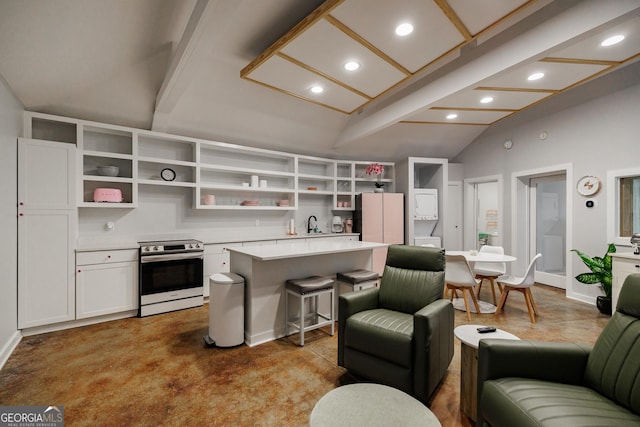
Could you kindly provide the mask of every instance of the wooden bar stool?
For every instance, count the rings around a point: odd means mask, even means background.
[[[313,276],[302,279],[291,279],[286,281],[285,306],[285,333],[288,337],[290,327],[294,327],[300,333],[300,346],[304,346],[304,332],[330,325],[331,329],[330,335],[334,336],[334,279],[320,276]],[[299,317],[290,321],[289,306],[289,294],[299,299]],[[324,294],[329,294],[330,298],[330,309],[329,313],[321,313],[318,306],[319,296]],[[305,314],[305,301],[311,297],[310,311]]]

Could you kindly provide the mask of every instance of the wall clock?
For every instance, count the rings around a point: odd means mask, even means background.
[[[166,168],[162,169],[161,174],[160,174],[163,180],[167,181],[171,181],[175,180],[176,176],[176,174],[174,170],[169,168]]]
[[[584,176],[578,180],[577,185],[577,189],[578,193],[584,196],[591,196],[596,194],[600,190],[601,186],[601,182],[599,178],[594,176]]]

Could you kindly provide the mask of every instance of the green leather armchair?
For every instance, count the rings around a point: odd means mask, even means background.
[[[477,426],[596,426],[640,426],[640,274],[633,274],[628,276],[623,285],[615,312],[592,348],[578,344],[482,339],[479,344],[478,355],[478,413]]]
[[[453,339],[454,315],[452,304],[443,298],[445,258],[443,249],[400,245],[391,245],[388,250],[387,260],[379,288],[373,288],[341,295],[339,301],[338,363],[358,377],[397,388],[414,396],[426,403],[443,378],[452,359],[454,350]]]

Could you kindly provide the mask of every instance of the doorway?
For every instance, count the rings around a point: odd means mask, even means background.
[[[495,246],[504,246],[502,235],[502,225],[501,221],[502,215],[502,176],[496,175],[465,180],[464,197],[465,220],[464,225],[464,247],[468,249],[478,249],[484,244]]]
[[[529,182],[530,202],[530,242],[531,246],[529,251],[531,255],[541,253],[542,257],[536,265],[535,278],[537,282],[566,290],[566,197],[567,193],[565,172],[551,175],[531,178]]]
[[[541,169],[514,173],[512,188],[512,245],[514,254],[518,259],[515,266],[515,275],[521,275],[525,271],[531,259],[539,252],[543,255],[536,265],[535,282],[567,290],[567,297],[572,293],[570,277],[572,276],[571,263],[567,263],[567,252],[572,243],[572,230],[567,225],[567,218],[571,218],[572,212],[571,192],[569,186],[572,181],[572,166],[568,164]]]
[[[443,247],[447,250],[463,250],[463,201],[462,182],[458,181],[450,181],[448,184],[447,207],[447,212],[449,213],[446,224],[446,229],[444,235],[444,242]]]

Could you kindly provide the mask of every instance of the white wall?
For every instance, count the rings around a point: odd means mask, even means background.
[[[193,189],[158,186],[141,186],[139,190],[139,201],[137,209],[129,209],[79,208],[79,239],[126,239],[136,241],[152,239],[189,238],[213,239],[224,242],[229,242],[264,238],[285,237],[290,219],[294,218],[298,234],[306,232],[307,220],[310,215],[316,216],[320,230],[324,233],[331,233],[332,207],[332,196],[301,196],[299,209],[295,211],[253,211],[197,210],[193,208]],[[336,212],[344,219],[352,216],[352,212]],[[114,222],[115,228],[111,231],[107,231],[106,222]]]
[[[511,251],[511,199],[512,173],[549,168],[556,165],[572,164],[573,181],[568,184],[575,189],[576,181],[585,174],[599,176],[605,186],[595,197],[599,205],[591,209],[585,207],[585,198],[572,190],[573,215],[567,219],[567,227],[572,227],[573,241],[567,243],[567,250],[576,248],[591,255],[603,256],[607,246],[606,225],[606,195],[611,189],[606,188],[606,176],[608,170],[634,167],[638,166],[640,159],[640,76],[640,62],[602,78],[598,84],[590,84],[582,93],[591,98],[583,103],[570,98],[574,95],[569,92],[558,96],[556,102],[540,105],[522,113],[513,119],[494,126],[480,136],[458,156],[453,161],[464,164],[465,179],[497,174],[503,174],[504,188],[503,243],[507,252]],[[572,284],[575,294],[570,296],[588,300],[601,293],[597,286],[583,285],[574,280]],[[567,253],[567,260],[574,276],[587,270],[574,253]],[[507,151],[502,144],[508,140],[513,140],[513,148]],[[545,140],[540,139],[540,135],[544,130],[548,135]],[[629,247],[619,247],[618,251],[630,251]]]
[[[0,285],[0,368],[4,363],[10,352],[18,341],[20,336],[17,330],[17,211],[17,138],[21,133],[23,107],[10,91],[4,81],[0,76],[0,195],[0,222],[2,241],[0,248],[0,270],[2,274]]]

